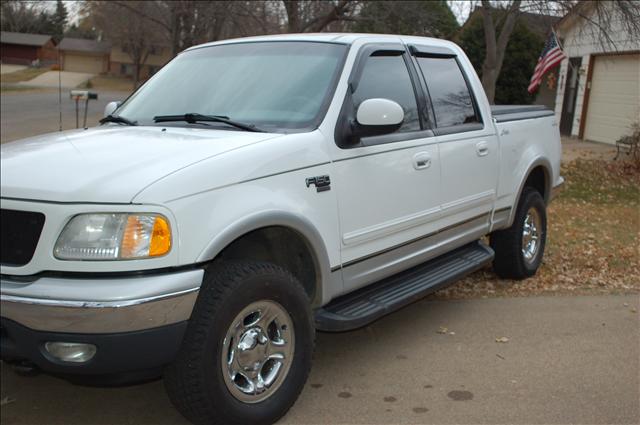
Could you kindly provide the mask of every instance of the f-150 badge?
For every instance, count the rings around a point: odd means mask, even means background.
[[[323,176],[318,176],[306,178],[306,186],[309,187],[313,184],[316,188],[317,192],[321,192],[330,190],[330,175],[321,175]]]

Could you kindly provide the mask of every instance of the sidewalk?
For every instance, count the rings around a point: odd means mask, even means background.
[[[570,162],[578,158],[585,159],[597,159],[612,160],[616,154],[616,146],[607,144],[591,142],[563,136],[561,139],[563,148],[562,157],[563,162]]]

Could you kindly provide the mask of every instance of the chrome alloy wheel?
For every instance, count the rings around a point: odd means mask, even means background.
[[[527,213],[524,220],[522,236],[522,253],[525,260],[530,263],[534,261],[538,252],[541,241],[542,233],[542,221],[539,212],[534,208],[530,208]]]
[[[295,338],[293,324],[288,312],[277,302],[268,300],[263,300],[253,303],[246,307],[236,316],[226,334],[223,345],[222,366],[225,383],[228,389],[235,398],[245,403],[258,403],[273,395],[285,379],[289,371],[294,356]]]

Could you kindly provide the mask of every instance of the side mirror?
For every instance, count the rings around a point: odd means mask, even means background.
[[[113,101],[108,103],[105,107],[103,116],[105,117],[110,115],[120,106],[122,102],[118,101]]]
[[[357,126],[356,130],[357,136],[369,136],[386,134],[391,133],[399,129],[403,122],[404,118],[404,112],[401,106],[396,102],[391,100],[380,98],[373,98],[362,101],[357,110],[356,117]]]

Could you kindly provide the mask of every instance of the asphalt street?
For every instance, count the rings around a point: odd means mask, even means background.
[[[58,91],[45,89],[25,92],[19,91],[4,93],[0,97],[0,142],[7,142],[31,136],[58,131],[59,125],[60,109],[62,110],[63,130],[76,128],[75,102],[69,98],[70,90],[62,90],[61,108],[59,108],[59,100]],[[87,124],[89,127],[97,125],[99,119],[102,118],[104,108],[110,101],[124,100],[128,94],[123,92],[110,92],[98,91],[98,100],[91,100],[89,104]],[[80,127],[83,121],[84,102],[80,103]]]
[[[281,423],[288,424],[421,424],[449,423],[482,424],[510,423],[515,424],[636,424],[640,423],[640,332],[637,295],[611,295],[607,296],[570,296],[484,299],[457,301],[422,300],[359,331],[340,334],[319,334],[311,376],[299,400]],[[41,375],[29,378],[17,376],[4,364],[1,373],[1,424],[182,424],[187,422],[172,408],[160,381],[131,387],[95,388],[76,386],[61,380]]]

